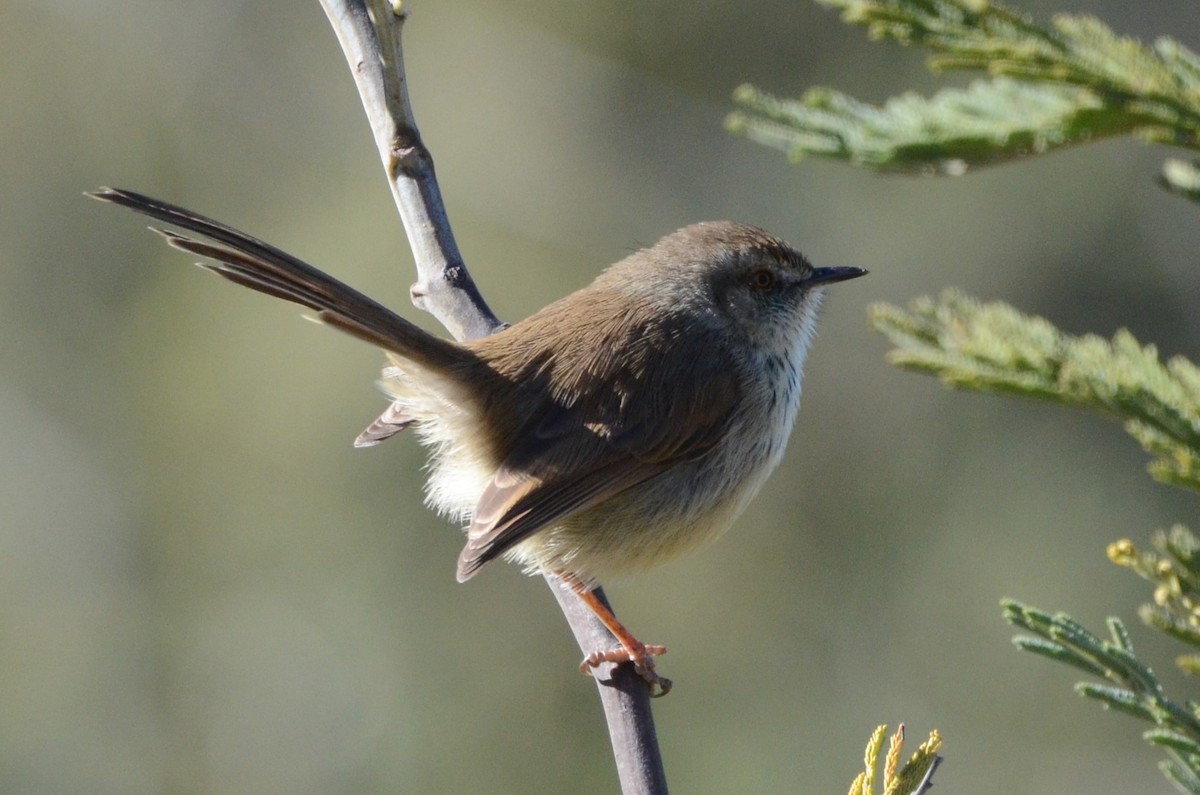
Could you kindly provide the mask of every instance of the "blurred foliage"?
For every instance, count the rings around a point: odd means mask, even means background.
[[[1148,471],[1162,481],[1200,492],[1200,371],[1188,360],[1176,356],[1163,365],[1154,346],[1141,346],[1129,331],[1120,330],[1110,342],[1094,335],[1075,337],[1064,334],[1043,318],[1027,316],[1000,302],[983,304],[951,289],[934,298],[918,298],[906,310],[880,304],[871,308],[871,322],[896,345],[887,358],[903,368],[934,374],[951,387],[1042,399],[1099,410],[1124,419],[1126,429],[1153,457]],[[1200,793],[1200,704],[1168,700],[1152,668],[1137,658],[1121,620],[1109,618],[1110,640],[1102,641],[1065,613],[1051,615],[1010,600],[1004,602],[1004,618],[1038,636],[1016,638],[1017,645],[1107,680],[1109,684],[1079,683],[1077,691],[1110,707],[1156,724],[1142,736],[1168,753],[1160,768],[1175,785],[1187,793]],[[1156,583],[1155,602],[1139,611],[1145,623],[1200,649],[1200,541],[1180,525],[1153,538],[1159,554],[1138,552],[1128,540],[1110,546],[1110,558]],[[1180,668],[1193,673],[1200,669],[1197,656],[1180,657]]]
[[[818,153],[883,170],[963,175],[973,166],[1001,162],[1129,132],[1146,141],[1200,150],[1200,58],[1178,41],[1162,36],[1150,48],[1117,34],[1095,17],[1058,15],[1044,28],[1026,15],[987,0],[817,0],[842,10],[843,21],[866,26],[872,37],[930,49],[929,67],[935,70],[984,70],[993,78],[926,98],[909,93],[876,108],[829,89],[812,89],[799,100],[781,100],[747,85],[736,90],[735,101],[744,108],[728,117],[727,128],[799,158]],[[1181,356],[1162,364],[1154,346],[1143,346],[1124,328],[1109,341],[1094,335],[1071,336],[1002,302],[984,304],[950,289],[935,298],[916,298],[906,310],[882,303],[871,308],[871,323],[896,346],[888,360],[904,368],[930,373],[956,388],[1043,399],[1115,414],[1152,457],[1149,472],[1161,481],[1200,491],[1200,369]],[[1076,690],[1106,706],[1156,724],[1143,737],[1166,751],[1163,772],[1182,791],[1200,794],[1200,703],[1169,700],[1155,672],[1137,657],[1121,620],[1108,619],[1109,639],[1102,641],[1065,613],[1050,614],[1006,599],[1004,618],[1035,635],[1015,638],[1020,648],[1057,660],[1107,681],[1079,683]],[[1110,558],[1156,583],[1155,602],[1139,612],[1146,624],[1200,649],[1200,541],[1180,525],[1153,538],[1158,553],[1140,552],[1127,540],[1110,546]],[[1173,158],[1164,165],[1159,183],[1187,198],[1200,199],[1200,167]],[[1193,654],[1178,659],[1184,672],[1200,671],[1200,658]]]
[[[821,4],[841,9],[844,22],[865,26],[871,38],[930,49],[928,64],[934,71],[987,71],[993,79],[973,83],[968,90],[945,89],[928,98],[909,92],[876,108],[829,88],[811,89],[798,100],[783,100],[746,84],[735,92],[734,101],[743,108],[727,117],[727,128],[782,151],[796,161],[809,154],[825,155],[884,170],[961,174],[969,168],[1006,161],[1116,135],[1133,134],[1145,141],[1200,149],[1200,57],[1173,38],[1161,37],[1150,47],[1116,33],[1094,16],[1058,14],[1048,27],[1034,22],[1028,15],[989,0],[818,0]],[[1177,161],[1163,168],[1160,179],[1183,196],[1194,197],[1194,175]]]
[[[1108,556],[1114,563],[1129,568],[1156,586],[1153,595],[1153,602],[1145,604],[1138,611],[1143,622],[1195,648],[1200,650],[1200,540],[1183,525],[1175,525],[1169,530],[1156,532],[1151,539],[1155,551],[1140,550],[1128,539],[1109,545]],[[1178,657],[1175,662],[1185,673],[1200,674],[1200,656],[1194,653]]]
[[[1159,769],[1183,792],[1200,794],[1200,703],[1190,699],[1183,702],[1170,699],[1152,668],[1136,656],[1128,633],[1119,618],[1108,618],[1109,640],[1098,638],[1065,613],[1050,614],[1012,600],[1003,601],[1005,619],[1035,635],[1015,637],[1017,647],[1061,662],[1105,681],[1101,683],[1089,681],[1077,683],[1076,692],[1099,702],[1104,708],[1128,714],[1154,724],[1155,728],[1143,732],[1143,739],[1168,753]],[[1156,585],[1153,603],[1144,605],[1138,612],[1144,623],[1200,651],[1200,539],[1180,524],[1168,531],[1158,531],[1151,540],[1157,552],[1139,551],[1128,539],[1113,543],[1108,550],[1111,561],[1131,569]],[[1194,652],[1178,657],[1178,666],[1190,675],[1200,672],[1199,656]]]
[[[849,795],[876,795],[875,783],[878,778],[881,782],[881,795],[923,795],[931,786],[932,775],[941,759],[936,752],[941,748],[942,741],[937,731],[932,731],[927,739],[903,766],[898,766],[902,755],[905,729],[902,723],[888,739],[887,755],[880,759],[887,730],[887,724],[876,727],[864,752],[864,769],[851,784]],[[885,764],[880,771],[880,761]]]
[[[1110,342],[1094,335],[1075,337],[1062,333],[1044,318],[1028,316],[1001,302],[982,303],[950,289],[935,298],[914,299],[906,310],[881,303],[870,308],[871,323],[897,347],[887,355],[890,362],[907,369],[934,374],[951,387],[1044,399],[1100,410],[1124,419],[1126,429],[1154,458],[1148,469],[1160,481],[1200,491],[1200,371],[1188,360],[1176,356],[1163,365],[1154,346],[1142,346],[1127,329],[1119,331]]]

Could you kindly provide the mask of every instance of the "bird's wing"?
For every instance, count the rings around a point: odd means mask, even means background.
[[[480,496],[458,565],[458,579],[462,581],[530,535],[601,503],[684,462],[702,457],[719,442],[741,398],[733,369],[718,350],[698,361],[679,361],[678,351],[654,346],[649,353],[643,350],[633,370],[617,361],[596,379],[602,388],[569,406],[554,406],[543,412],[520,433],[517,443]],[[634,399],[629,399],[630,378],[637,387]]]

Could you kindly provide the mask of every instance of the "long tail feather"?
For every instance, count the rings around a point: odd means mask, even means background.
[[[232,281],[271,296],[299,304],[316,311],[323,322],[417,363],[438,369],[449,368],[473,361],[473,355],[460,345],[431,335],[353,288],[277,248],[238,230],[187,209],[128,190],[103,188],[88,195],[99,200],[119,205],[198,234],[215,242],[200,240],[172,231],[156,229],[172,247],[216,261],[198,264]]]

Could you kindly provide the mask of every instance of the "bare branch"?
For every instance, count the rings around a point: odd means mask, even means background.
[[[603,663],[591,672],[597,683],[607,723],[623,794],[651,795],[667,792],[667,784],[650,705],[650,692],[644,679],[635,672],[632,666]],[[620,646],[595,615],[564,582],[547,575],[547,582],[558,601],[582,651],[586,653],[600,649],[614,649]],[[608,600],[600,588],[594,592],[607,604]]]
[[[414,305],[434,315],[456,339],[465,340],[485,336],[504,326],[487,305],[468,272],[454,238],[435,175],[432,157],[420,138],[408,97],[400,34],[408,11],[385,0],[320,0],[337,35],[357,85],[416,263],[418,279],[410,291]]]
[[[415,306],[434,315],[456,339],[465,340],[485,336],[505,326],[491,311],[474,284],[458,250],[436,180],[432,157],[420,138],[408,96],[400,34],[408,12],[398,0],[320,0],[354,75],[416,262],[419,279],[410,290]],[[594,671],[607,721],[623,792],[646,795],[668,791],[650,707],[650,694],[645,681],[628,666],[605,664]],[[546,577],[584,654],[603,649],[617,649],[620,645],[587,607],[554,577]]]

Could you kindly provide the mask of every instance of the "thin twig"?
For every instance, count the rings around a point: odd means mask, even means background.
[[[603,663],[591,672],[597,683],[623,792],[653,795],[667,792],[667,784],[650,705],[650,692],[644,679],[634,671],[633,666]],[[591,650],[617,648],[619,644],[591,611],[566,584],[548,575],[547,580],[575,636],[581,650],[586,654]],[[608,600],[600,588],[594,592],[608,605]]]
[[[407,12],[385,0],[320,0],[343,49],[358,88],[416,262],[418,280],[410,290],[414,305],[434,315],[456,339],[465,340],[486,336],[504,325],[492,312],[477,289],[460,255],[436,179],[432,157],[421,141],[409,100],[403,62],[401,31]]]
[[[416,262],[419,279],[410,290],[415,306],[434,315],[456,339],[465,340],[485,336],[504,327],[487,305],[472,280],[458,250],[436,180],[432,157],[420,138],[409,99],[400,37],[407,11],[398,0],[321,0],[354,75]],[[622,789],[627,794],[651,795],[668,791],[655,731],[647,683],[628,666],[605,664],[594,671],[609,729]],[[619,644],[586,606],[551,575],[546,578],[584,654],[603,649],[619,649]]]
[[[908,795],[924,795],[932,789],[933,785],[933,776],[943,759],[940,755],[935,755],[926,773],[915,789]]]

